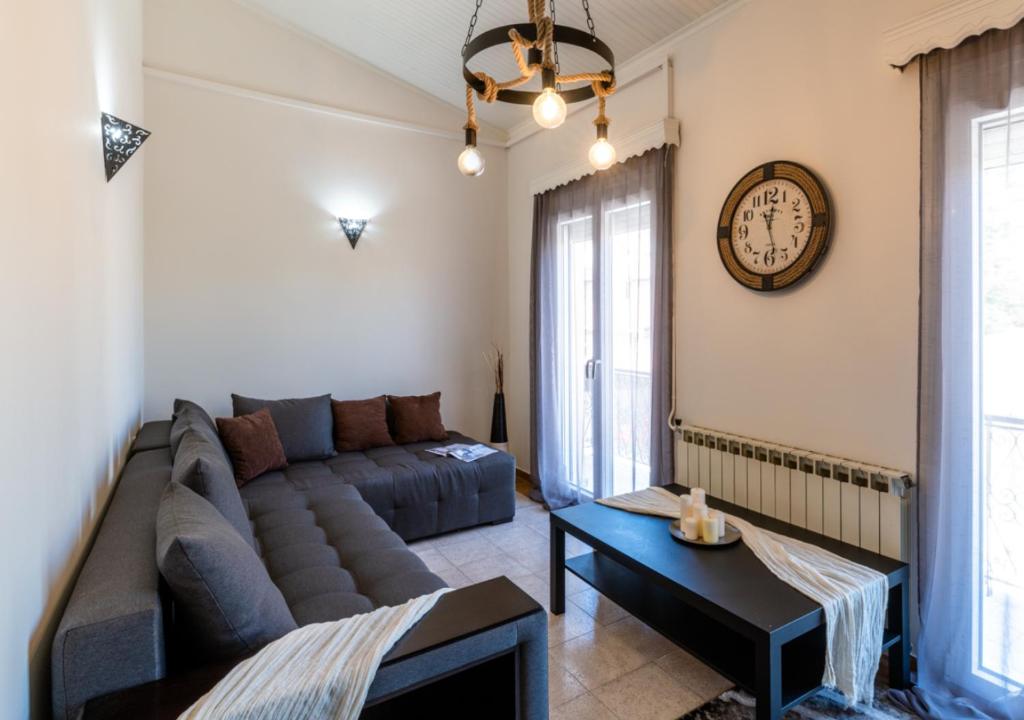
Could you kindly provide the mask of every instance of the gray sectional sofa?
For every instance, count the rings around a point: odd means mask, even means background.
[[[468,464],[424,452],[436,441],[339,454],[325,460],[295,463],[283,470],[268,472],[244,485],[238,494],[244,511],[233,523],[256,549],[298,625],[334,620],[404,601],[445,586],[403,542],[479,524],[511,520],[515,512],[514,459],[501,452]],[[87,700],[194,671],[203,660],[197,656],[155,558],[157,511],[164,491],[176,471],[171,435],[180,461],[190,450],[168,421],[147,423],[141,429],[52,643],[53,716],[62,720],[79,717]],[[474,621],[472,587],[452,592],[422,620],[416,651],[389,658],[371,689],[368,706],[430,684],[434,678],[448,678],[499,656],[512,658],[516,694],[515,717],[547,717],[547,663],[546,614],[508,581],[494,591],[504,594],[507,608],[519,608],[508,616],[494,615],[501,602]],[[455,433],[449,442],[469,441]]]

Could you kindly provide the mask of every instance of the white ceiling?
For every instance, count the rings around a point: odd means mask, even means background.
[[[453,105],[464,106],[465,85],[461,73],[461,49],[476,0],[241,0],[245,4],[264,11],[384,71]],[[730,0],[589,0],[598,36],[612,48],[618,66]],[[477,34],[498,25],[527,22],[527,0],[483,0],[476,29]],[[483,70],[501,81],[519,74],[507,45],[489,49],[473,59],[472,70]],[[498,127],[509,129],[529,117],[529,107],[497,103],[483,107],[478,103],[480,120]],[[571,47],[560,48],[559,57],[562,73],[601,70],[604,62],[591,53]],[[556,0],[557,23],[586,29],[581,0]]]

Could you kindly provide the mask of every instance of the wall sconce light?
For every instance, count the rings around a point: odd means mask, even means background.
[[[108,113],[101,113],[102,140],[106,178],[108,183],[148,138],[151,132],[127,122]]]
[[[338,218],[340,226],[348,239],[353,249],[355,249],[357,243],[369,220],[362,219]]]

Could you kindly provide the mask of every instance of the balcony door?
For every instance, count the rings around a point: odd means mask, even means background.
[[[633,197],[630,202],[607,202],[559,221],[557,230],[560,268],[556,302],[558,337],[555,350],[563,389],[560,433],[564,455],[566,480],[582,498],[604,497],[649,487],[651,473],[652,363],[652,277],[653,257],[650,200]]]

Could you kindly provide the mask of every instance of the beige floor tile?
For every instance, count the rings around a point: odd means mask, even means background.
[[[530,525],[531,529],[540,534],[545,538],[549,538],[550,534],[550,523],[546,524],[535,523],[535,524]]]
[[[682,686],[654,663],[648,663],[642,667],[625,674],[591,692],[619,718],[634,720],[674,720],[699,705],[701,701],[696,695]]]
[[[479,582],[501,576],[505,576],[513,580],[533,575],[530,570],[521,565],[509,556],[500,552],[494,556],[475,561],[459,566],[460,570],[468,577],[475,582]]]
[[[628,615],[624,609],[588,585],[584,590],[568,597],[568,601],[576,605],[596,619],[602,625],[607,625],[622,619]]]
[[[593,588],[591,586],[574,574],[570,572],[565,572],[565,586],[567,596],[575,595]]]
[[[569,640],[592,632],[599,626],[596,620],[577,606],[571,603],[566,603],[565,612],[560,615],[548,614],[548,639],[549,647],[561,644]]]
[[[546,546],[546,540],[527,525],[514,523],[506,525],[489,528],[483,535],[491,542],[506,550],[510,547],[520,545],[542,543]]]
[[[542,575],[546,578],[548,577],[550,562],[547,550],[542,554],[536,553],[524,555],[516,555],[516,561],[529,569],[535,574]]]
[[[587,692],[586,688],[566,669],[556,660],[549,656],[548,686],[549,690],[549,707],[553,708],[563,705],[573,699]]]
[[[482,537],[483,534],[481,528],[472,528],[441,535],[433,538],[433,547],[437,549],[454,545],[460,544]]]
[[[606,626],[599,627],[596,631],[599,638],[611,637],[635,650],[643,656],[646,661],[654,661],[666,655],[674,650],[676,646],[659,633],[631,615],[628,615],[622,619]]]
[[[550,720],[618,720],[615,715],[594,696],[589,692],[559,707],[554,708],[550,714]]]
[[[453,569],[455,566],[436,549],[432,548],[416,553],[425,564],[430,571],[437,573],[443,570]]]
[[[610,637],[599,637],[595,631],[569,640],[549,649],[555,659],[589,689],[597,688],[645,664],[645,659],[640,653]]]
[[[538,523],[549,523],[549,512],[539,505],[535,504],[529,507],[518,508],[516,514],[516,523],[522,522],[531,525]]]
[[[500,549],[484,538],[479,536],[460,543],[436,547],[440,553],[454,565],[459,566],[487,558],[492,558],[500,554]]]
[[[448,569],[439,571],[436,573],[449,587],[458,588],[474,584],[469,578],[456,567],[451,567]]]
[[[521,493],[516,493],[515,499],[515,503],[517,508],[524,507],[529,507],[539,505],[528,497],[528,496]]]
[[[578,539],[567,535],[566,538],[565,549],[566,557],[569,558],[583,554],[593,552],[593,549]]]
[[[549,607],[549,595],[550,591],[548,583],[535,575],[530,575],[525,577],[521,577],[513,579],[516,584],[547,610]]]
[[[685,651],[676,647],[656,661],[661,668],[678,682],[698,696],[704,703],[716,697],[734,686],[731,682],[703,663]]]

